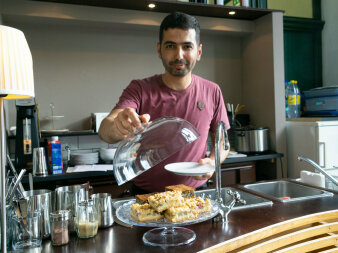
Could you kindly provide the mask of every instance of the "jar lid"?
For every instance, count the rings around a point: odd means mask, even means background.
[[[59,137],[57,136],[52,136],[51,139],[53,141],[58,141],[59,139]]]
[[[50,221],[62,221],[69,220],[70,216],[70,210],[61,210],[57,211],[50,213]]]

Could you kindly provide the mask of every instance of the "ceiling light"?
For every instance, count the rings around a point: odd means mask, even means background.
[[[149,3],[151,4],[148,4],[148,7],[152,9],[156,7],[157,6],[153,3]]]
[[[231,11],[230,10],[229,15],[235,15],[237,13],[235,11]]]

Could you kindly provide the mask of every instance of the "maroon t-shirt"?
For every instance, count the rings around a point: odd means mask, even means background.
[[[185,90],[174,90],[166,86],[162,80],[162,75],[155,75],[141,80],[133,80],[127,88],[123,92],[119,100],[114,109],[123,109],[127,107],[134,108],[139,115],[149,113],[152,120],[162,117],[171,116],[181,118],[191,123],[198,130],[201,135],[197,140],[187,145],[181,150],[152,168],[137,176],[134,180],[135,185],[149,192],[157,192],[164,191],[165,186],[177,184],[184,184],[195,188],[205,183],[207,180],[196,180],[191,177],[177,175],[167,171],[163,168],[167,164],[177,162],[197,162],[204,157],[207,149],[207,140],[209,131],[216,133],[217,125],[219,121],[224,121],[228,130],[229,124],[221,91],[218,85],[210,81],[204,79],[196,75],[192,75],[192,82]]]

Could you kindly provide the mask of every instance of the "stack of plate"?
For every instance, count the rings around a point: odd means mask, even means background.
[[[71,154],[70,159],[70,163],[73,165],[84,165],[97,164],[99,160],[99,154],[98,152],[94,152],[92,153],[75,153]]]

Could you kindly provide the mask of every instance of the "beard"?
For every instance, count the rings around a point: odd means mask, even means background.
[[[162,62],[165,69],[168,72],[173,76],[182,77],[188,74],[194,67],[196,63],[196,61],[192,62],[192,63],[188,61],[183,59],[181,60],[169,61],[168,63],[162,56],[161,58]],[[174,64],[180,64],[184,65],[184,67],[180,69],[175,68]]]

